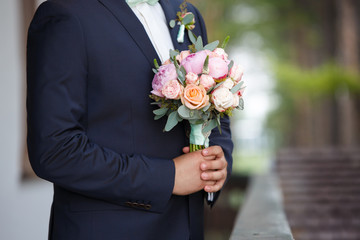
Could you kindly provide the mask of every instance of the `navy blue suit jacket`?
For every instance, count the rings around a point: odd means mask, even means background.
[[[49,239],[80,240],[105,239],[130,239],[183,240],[203,238],[203,213],[204,191],[187,196],[178,196],[172,195],[175,171],[172,159],[182,154],[182,147],[188,146],[184,125],[180,124],[170,132],[163,132],[165,120],[154,121],[153,108],[148,97],[151,90],[153,59],[158,57],[143,27],[124,0],[49,0],[39,7],[29,28],[28,41],[27,70],[28,150],[31,163],[36,174],[54,184],[54,196],[50,224]],[[231,156],[232,146],[228,119],[224,119],[222,125],[222,135],[215,129],[210,138],[210,144],[222,146],[229,163],[229,176],[231,170],[232,160]],[[177,0],[160,0],[168,22],[175,18],[181,1]],[[198,11],[189,3],[188,10],[196,15],[196,27],[193,32],[206,38],[205,25]],[[183,51],[190,43],[186,35],[186,43],[178,44],[176,38],[178,26],[170,30],[175,48]]]

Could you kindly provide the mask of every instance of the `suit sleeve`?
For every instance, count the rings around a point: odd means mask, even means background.
[[[104,200],[115,204],[124,205],[128,200],[152,205],[150,211],[163,212],[171,196],[174,184],[175,172],[174,162],[170,159],[158,159],[140,155],[127,155],[115,152],[90,141],[86,134],[87,108],[87,56],[83,30],[77,17],[67,9],[51,2],[46,2],[40,6],[30,26],[28,34],[27,59],[27,91],[28,149],[30,161],[35,172],[38,176],[68,190],[90,197]]]
[[[230,119],[227,117],[225,117],[221,119],[221,133],[220,133],[217,127],[213,129],[209,138],[210,142],[210,146],[214,146],[216,145],[221,146],[224,152],[225,157],[228,163],[227,170],[227,182],[230,177],[232,171],[233,157],[232,159],[233,146],[232,137],[231,139]],[[205,44],[209,43],[208,42],[206,27],[203,19],[201,15],[198,10],[194,7],[192,6],[197,17],[197,22],[200,24],[196,25],[200,28],[201,35]],[[217,192],[214,196],[214,201],[208,203],[211,205],[213,205],[217,199],[220,193],[221,192]]]

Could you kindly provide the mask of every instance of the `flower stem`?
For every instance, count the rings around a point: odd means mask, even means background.
[[[205,149],[205,146],[204,145],[200,145],[190,144],[190,152],[194,152],[200,150]]]

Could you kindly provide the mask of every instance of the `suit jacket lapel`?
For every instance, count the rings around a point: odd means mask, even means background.
[[[179,25],[176,24],[174,28],[169,27],[169,23],[171,20],[175,20],[177,18],[176,13],[177,15],[177,11],[176,9],[173,5],[171,1],[172,0],[160,0],[159,2],[163,9],[166,18],[167,24],[167,25],[169,29],[174,48],[180,50],[183,46],[178,43],[177,40],[177,34],[179,29]],[[181,9],[177,10],[180,11],[180,10]]]
[[[184,42],[182,43],[178,43],[177,39],[177,35],[180,27],[177,23],[174,28],[169,27],[169,22],[176,19],[177,17],[177,12],[180,11],[180,6],[175,6],[173,5],[173,1],[169,0],[161,0],[159,1],[162,7],[165,14],[166,20],[168,24],[167,25],[169,29],[172,41],[175,49],[182,51],[182,50],[186,50],[188,49],[188,45],[191,45],[190,41],[187,35],[187,30],[185,30],[185,35]]]
[[[148,60],[151,66],[153,66],[153,60],[156,58],[160,63],[159,57],[156,52],[144,28],[141,23],[128,5],[124,0],[97,0],[100,2],[115,16],[122,26],[126,29],[138,46],[142,51]]]

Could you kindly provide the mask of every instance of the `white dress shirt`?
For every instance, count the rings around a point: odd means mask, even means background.
[[[153,6],[146,3],[141,3],[131,8],[135,14],[142,24],[157,53],[159,56],[162,63],[168,59],[169,59],[169,50],[174,49],[165,15],[161,6],[158,2]],[[176,17],[174,15],[174,20]]]

